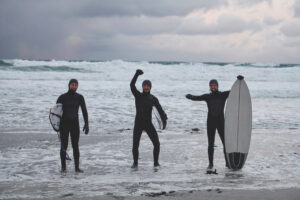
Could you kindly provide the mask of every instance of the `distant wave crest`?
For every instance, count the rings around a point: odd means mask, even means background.
[[[300,67],[300,64],[279,64],[261,63],[243,63],[225,62],[188,62],[170,61],[150,61],[147,63],[152,64],[171,65],[197,65],[216,66],[228,66],[243,67],[247,67],[266,68],[283,68],[296,67]]]
[[[62,72],[82,72],[85,70],[70,67],[66,66],[60,66],[56,67],[50,66],[31,66],[25,67],[7,66],[0,66],[0,69],[10,71],[16,71],[33,72],[51,71]]]
[[[103,67],[116,66],[126,64],[133,64],[147,63],[150,65],[184,66],[196,65],[207,66],[225,67],[229,66],[233,67],[266,68],[283,68],[300,67],[300,64],[281,64],[259,63],[250,63],[216,62],[191,62],[169,61],[126,61],[120,60],[102,61],[98,61],[70,60],[72,61],[62,60],[59,61],[55,60],[33,60],[11,59],[11,60],[7,59],[3,60],[0,60],[0,70],[21,71],[43,71],[72,72],[89,72],[86,67],[93,67],[88,69],[96,70],[99,66]]]
[[[5,60],[0,60],[0,66],[13,66],[13,64],[3,61]]]
[[[14,71],[35,72],[49,71],[64,72],[85,72],[84,68],[77,67],[73,67],[70,61],[57,61],[53,60],[49,61],[45,61],[25,60],[16,59],[14,60],[0,60],[0,70],[7,71]]]
[[[285,68],[296,67],[300,67],[300,64],[280,64],[264,63],[241,63],[239,64],[237,63],[235,64],[236,66],[249,67],[266,68]]]

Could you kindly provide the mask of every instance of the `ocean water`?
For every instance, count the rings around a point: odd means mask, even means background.
[[[205,128],[205,122],[207,109],[205,103],[192,102],[185,99],[185,95],[189,93],[197,95],[208,93],[208,81],[213,78],[218,79],[221,91],[228,90],[229,91],[238,74],[244,75],[253,99],[253,129],[299,129],[300,113],[295,111],[299,109],[300,85],[300,65],[289,65],[230,63],[191,63],[169,62],[126,62],[121,60],[100,62],[76,61],[54,61],[2,60],[0,64],[0,75],[1,103],[0,108],[1,116],[0,125],[1,129],[20,129],[21,132],[34,129],[45,132],[51,132],[47,118],[49,110],[55,103],[59,95],[67,91],[68,80],[76,77],[79,81],[79,87],[78,92],[84,95],[88,109],[92,134],[105,134],[109,132],[115,132],[120,129],[132,128],[135,114],[134,99],[130,91],[129,83],[137,68],[141,68],[145,73],[138,79],[137,88],[141,89],[141,82],[145,79],[150,79],[153,85],[152,92],[159,100],[169,117],[168,129],[176,131],[192,128]]]
[[[13,60],[0,60],[0,134],[1,140],[0,147],[0,198],[48,197],[52,195],[62,196],[68,194],[65,190],[59,189],[62,185],[78,196],[109,194],[122,195],[140,195],[149,192],[180,190],[203,189],[211,187],[246,189],[289,187],[300,187],[300,81],[300,64],[245,63],[210,63],[168,62],[129,62],[120,60],[106,61],[60,61],[52,60],[44,61],[15,59]],[[251,93],[253,112],[253,131],[249,157],[242,171],[232,172],[225,169],[222,154],[222,146],[217,136],[216,141],[215,162],[219,172],[218,176],[209,176],[204,173],[207,163],[206,117],[207,109],[205,102],[195,102],[185,99],[187,93],[198,95],[209,92],[208,83],[210,79],[218,79],[220,91],[229,90],[239,74],[243,75]],[[68,82],[72,77],[79,80],[78,93],[84,95],[89,115],[90,132],[88,136],[81,135],[81,165],[87,172],[82,175],[73,174],[73,163],[68,163],[69,173],[62,177],[59,172],[59,145],[55,133],[50,126],[48,116],[49,110],[55,103],[59,95],[67,91]],[[141,165],[139,171],[135,172],[130,171],[129,167],[132,161],[131,154],[132,131],[135,114],[134,99],[128,86],[137,68],[145,72],[137,81],[137,88],[141,90],[142,81],[149,78],[152,82],[152,92],[159,100],[169,119],[166,131],[160,131],[162,168],[156,173],[152,168],[152,145],[144,134],[141,143]],[[69,145],[68,153],[72,155],[71,145]],[[80,110],[81,127],[83,127],[82,115]],[[30,185],[29,189],[23,189],[25,185]],[[196,127],[200,131],[191,131]]]

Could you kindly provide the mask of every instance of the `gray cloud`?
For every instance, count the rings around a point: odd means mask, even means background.
[[[115,34],[136,35],[150,35],[155,34],[170,33],[174,32],[177,27],[179,26],[182,21],[182,18],[176,16],[162,17],[161,18],[155,17],[136,16],[132,17],[126,17],[94,18],[82,19],[80,20],[83,25],[84,29],[92,29],[94,34],[115,35]]]
[[[248,7],[246,6],[251,6],[262,2],[266,2],[270,4],[272,4],[272,0],[240,0],[236,1],[237,4],[241,6]]]
[[[293,20],[292,20],[282,25],[281,29],[280,29],[282,33],[289,37],[300,37],[300,19],[295,19]]]
[[[222,14],[218,19],[216,23],[206,24],[203,18],[199,17],[193,18],[187,18],[187,19],[176,16],[160,17],[162,18],[154,17],[119,17],[83,19],[75,25],[84,24],[78,28],[74,27],[75,31],[77,28],[79,32],[85,31],[86,30],[90,31],[90,34],[98,35],[114,35],[118,34],[133,35],[145,35],[168,34],[195,35],[209,35],[226,34],[237,33],[242,32],[246,30],[257,31],[261,29],[260,23],[256,20],[247,21],[243,20],[237,16],[229,14]]]
[[[227,0],[206,1],[194,0],[181,1],[177,0],[163,0],[159,1],[139,0],[98,1],[94,0],[77,1],[71,0],[56,1],[48,0],[41,1],[31,0],[22,1],[10,0],[0,0],[0,58],[51,59],[113,59],[136,60],[195,60],[226,61],[243,59],[253,60],[263,58],[277,58],[275,54],[267,56],[268,52],[274,53],[271,47],[263,50],[267,52],[261,56],[255,51],[250,55],[243,43],[238,41],[233,44],[227,41],[232,33],[243,33],[248,30],[253,34],[268,31],[265,27],[278,30],[275,26],[270,27],[265,25],[283,24],[280,30],[289,40],[288,44],[278,43],[278,52],[284,52],[280,50],[289,48],[295,38],[299,37],[298,22],[279,21],[275,19],[266,17],[262,22],[250,18],[246,21],[235,13],[220,15],[216,22],[207,24],[202,17],[191,15],[187,18],[186,15],[195,10],[200,9],[205,12],[215,8],[231,6]],[[261,1],[256,0],[249,2],[245,1],[236,1],[241,7],[253,6]],[[264,35],[259,35],[259,40],[264,41]],[[293,56],[291,49],[288,54],[289,58]],[[281,53],[281,59],[284,59],[285,54]],[[241,56],[236,56],[241,50]],[[294,9],[299,11],[299,6]],[[200,48],[194,48],[196,44]]]
[[[225,5],[227,0],[206,1],[202,0],[189,0],[185,1],[173,0],[156,1],[140,0],[125,0],[111,1],[105,0],[101,1],[93,0],[75,1],[71,0],[55,1],[51,0],[45,1],[28,0],[24,1],[12,0],[0,0],[0,57],[12,58],[15,57],[32,57],[37,58],[39,53],[41,57],[46,58],[68,55],[68,52],[63,52],[63,50],[70,49],[64,41],[71,35],[76,35],[82,39],[82,42],[86,41],[86,37],[95,37],[94,34],[101,37],[118,34],[154,34],[168,31],[173,25],[172,19],[168,21],[160,18],[163,16],[175,16],[170,18],[176,18],[176,16],[184,15],[196,9],[207,9],[221,5]],[[99,22],[93,20],[93,18],[102,18],[103,20]],[[140,18],[144,16],[152,16],[149,18]],[[80,45],[86,46],[85,43]]]
[[[191,21],[181,26],[179,32],[183,34],[206,34],[210,35],[217,34],[226,34],[242,32],[246,30],[251,30],[256,31],[261,29],[261,27],[258,21],[254,20],[248,22],[243,20],[237,16],[229,14],[224,14],[220,16],[219,17],[216,23],[210,24],[205,24],[203,21],[199,20],[195,21]]]
[[[269,25],[275,25],[280,23],[281,22],[283,21],[279,19],[275,19],[271,17],[265,17],[263,21],[264,24]]]
[[[300,56],[300,38],[294,39],[296,38],[289,38],[285,41],[285,45],[290,47],[297,48]]]
[[[53,16],[74,17],[101,17],[124,16],[137,16],[144,15],[157,17],[172,16],[183,16],[191,12],[196,9],[208,9],[217,7],[228,4],[228,0],[215,0],[211,1],[203,0],[150,0],[152,1],[146,0],[103,0],[64,0],[60,1],[50,0],[45,0],[41,1],[31,0],[22,1],[16,0],[1,0],[1,4],[2,10],[11,10],[17,16],[19,11],[30,12],[32,11],[50,14],[49,17]]]
[[[300,0],[295,0],[294,10],[295,14],[296,17],[300,17]]]
[[[47,7],[46,7],[41,4],[20,4],[16,1],[11,1],[11,3],[7,3],[6,1],[1,1],[0,12],[0,56],[9,58],[13,57],[24,56],[24,57],[32,55],[46,57],[56,52],[57,52],[57,46],[68,33],[67,27],[65,25],[66,20],[57,15],[50,10],[46,12]]]
[[[154,17],[142,15],[143,16],[125,16],[121,17],[117,16],[112,17],[72,18],[70,9],[63,5],[59,5],[56,11],[51,7],[46,13],[45,10],[50,3],[46,5],[38,4],[30,8],[17,4],[6,4],[0,8],[0,56],[5,58],[22,57],[38,58],[38,56],[49,59],[55,57],[63,58],[68,57],[76,53],[79,48],[87,49],[90,48],[95,50],[97,46],[100,50],[106,48],[112,48],[112,44],[103,44],[107,39],[119,34],[132,35],[178,34],[224,34],[232,33],[254,28],[258,24],[251,22],[245,22],[234,16],[226,15],[220,17],[217,24],[207,25],[202,21],[190,21],[186,22],[181,16]],[[79,37],[78,45],[72,46],[68,38],[73,37]],[[18,11],[15,15],[11,15],[13,9]],[[102,40],[97,39],[102,37]],[[97,43],[97,45],[92,44]]]
[[[83,5],[75,11],[76,15],[83,17],[112,16],[138,16],[143,15],[159,17],[170,16],[183,16],[196,9],[206,9],[213,8],[217,7],[221,5],[227,5],[227,0],[216,0],[212,1],[202,0],[184,0],[186,1],[178,0],[122,0],[111,1],[109,0],[103,0],[99,1],[93,0],[84,1]]]

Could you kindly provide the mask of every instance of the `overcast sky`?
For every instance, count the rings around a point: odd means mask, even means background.
[[[300,63],[300,0],[163,0],[34,0],[0,0],[0,58],[10,59],[14,58],[31,59],[68,59],[105,60],[120,59],[134,61],[140,60],[147,61],[186,61],[239,62],[296,63]]]

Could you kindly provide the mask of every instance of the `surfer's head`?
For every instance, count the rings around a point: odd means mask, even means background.
[[[152,85],[150,80],[144,80],[142,84],[143,92],[148,93],[150,92]]]
[[[211,79],[213,80],[210,80],[209,84],[210,90],[211,92],[215,92],[218,91],[218,81],[215,79]]]
[[[78,83],[77,79],[72,79],[69,81],[69,85],[68,85],[69,87],[69,91],[76,92],[76,91],[78,87]]]

